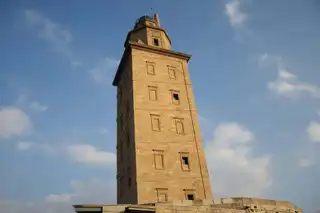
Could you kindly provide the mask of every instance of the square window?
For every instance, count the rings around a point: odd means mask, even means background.
[[[188,200],[195,200],[195,190],[191,189],[184,189],[185,194],[185,198]]]
[[[155,101],[156,99],[157,101],[157,87],[149,86],[149,100]]]
[[[184,130],[183,119],[177,118],[176,117],[175,122],[176,130],[177,134],[184,134]]]
[[[164,202],[168,201],[168,190],[166,189],[156,189],[157,193],[157,201],[160,202]]]
[[[177,105],[181,104],[180,103],[179,91],[171,91],[172,99],[172,103]]]
[[[154,164],[156,169],[164,169],[164,151],[162,150],[153,150],[154,152]]]
[[[151,75],[155,75],[155,67],[153,63],[149,62],[147,62],[147,74]]]
[[[159,39],[155,38],[153,39],[153,43],[155,46],[159,46]]]
[[[176,73],[174,68],[169,67],[168,70],[170,80],[171,79],[176,79]]]
[[[187,200],[194,200],[194,194],[187,194]]]
[[[160,116],[158,115],[151,115],[151,122],[152,130],[155,131],[160,131]]]

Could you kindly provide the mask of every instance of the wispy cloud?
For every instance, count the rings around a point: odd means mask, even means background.
[[[17,136],[21,136],[26,135],[31,133],[32,129],[32,124],[31,120],[27,114],[23,111],[20,109],[16,107],[7,107],[9,108],[4,108],[0,109],[0,139],[1,137],[5,138],[9,138]]]
[[[29,141],[19,141],[17,145],[17,149],[21,151],[24,151],[29,149],[36,143]]]
[[[106,83],[108,81],[110,84],[115,73],[116,69],[119,64],[119,60],[114,59],[109,57],[107,57],[101,61],[99,61],[95,67],[89,70],[89,72],[95,81],[100,84],[102,83]]]
[[[36,202],[21,202],[13,200],[0,200],[0,204],[2,212],[18,213],[22,212],[29,213],[49,213],[58,212],[73,213],[74,211],[72,205],[79,203],[116,203],[116,183],[113,181],[108,181],[104,177],[98,178],[97,177],[84,180],[76,180],[70,181],[69,190],[61,193],[52,193],[46,196],[43,200],[39,200]]]
[[[268,82],[268,89],[273,92],[281,96],[288,98],[298,98],[302,96],[304,94],[308,94],[312,96],[312,97],[319,98],[320,96],[320,88],[316,85],[304,82],[299,81],[297,77],[297,76],[285,69],[281,68],[280,68],[278,72],[278,76],[277,79],[272,81]]]
[[[26,104],[28,100],[28,96],[26,94],[23,94],[19,95],[19,96],[17,100],[16,104],[20,106],[21,105],[25,105]]]
[[[99,129],[97,130],[99,134],[104,135],[108,133],[108,129],[104,127],[99,127],[101,128],[97,128]]]
[[[49,144],[45,143],[39,143],[32,141],[18,141],[17,146],[17,150],[20,151],[35,151],[39,153],[48,154],[52,155],[56,154],[61,151],[60,149]]]
[[[79,61],[72,61],[71,64],[71,66],[75,68],[76,67],[78,67],[82,65],[83,64]]]
[[[300,167],[305,168],[309,167],[313,165],[313,161],[309,158],[301,158],[299,161],[299,165]]]
[[[233,0],[231,1],[225,5],[225,12],[228,18],[229,22],[230,25],[235,28],[242,27],[247,19],[248,17],[248,15],[244,12],[241,10],[242,2],[243,1],[237,0]]]
[[[57,144],[39,143],[32,141],[17,141],[16,148],[18,151],[43,153],[44,154],[54,154],[54,156],[59,156],[63,155],[75,162],[82,164],[89,164],[93,165],[106,164],[114,164],[116,161],[116,156],[114,153],[102,150],[99,149],[89,144],[79,144],[61,145]]]
[[[71,145],[67,147],[67,152],[71,159],[75,161],[80,163],[93,164],[112,164],[116,162],[116,155],[113,153],[105,151],[99,150],[95,147],[91,145],[87,144],[74,144],[76,145]]]
[[[296,75],[287,69],[284,61],[282,57],[278,55],[269,54],[265,53],[259,56],[257,61],[259,68],[264,68],[270,66],[274,66],[277,72],[277,79],[267,82],[267,88],[274,93],[282,97],[292,99],[296,99],[301,97],[304,95],[309,95],[315,98],[320,98],[320,87],[314,84],[306,82],[300,81]]]
[[[46,111],[48,108],[48,106],[40,104],[41,103],[36,102],[32,102],[31,104],[30,102],[30,108],[34,110],[41,111]]]
[[[313,142],[320,142],[320,123],[318,122],[310,122],[308,127],[307,129],[307,133],[309,137],[309,139]]]
[[[62,27],[61,25],[45,16],[38,11],[34,10],[25,10],[24,12],[25,18],[27,23],[35,29],[39,38],[44,40],[49,43],[54,50],[69,60],[72,66],[78,65],[82,64],[76,60],[74,55],[69,45],[72,43],[73,39],[72,35],[68,29]]]
[[[258,56],[258,64],[259,68],[262,68],[272,66],[281,67],[286,66],[283,64],[283,60],[281,56],[277,55],[270,54],[266,52]]]
[[[47,196],[45,200],[47,201],[45,202],[54,203],[68,203],[70,202],[72,197],[76,195],[73,194],[51,194]]]
[[[43,112],[47,110],[48,108],[48,106],[40,103],[37,101],[30,101],[27,95],[23,94],[22,94],[18,97],[17,101],[17,105],[18,105],[23,108],[28,107],[33,110]]]

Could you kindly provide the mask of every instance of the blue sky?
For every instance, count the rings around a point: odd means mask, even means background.
[[[115,183],[116,105],[116,89],[111,85],[116,68],[124,49],[123,44],[127,33],[133,26],[136,19],[145,14],[152,15],[151,7],[159,14],[161,23],[171,38],[174,50],[193,54],[189,68],[193,86],[211,179],[214,197],[254,196],[291,201],[308,213],[314,213],[320,210],[320,169],[319,165],[320,137],[320,46],[320,3],[315,1],[282,0],[257,1],[249,0],[208,1],[167,1],[127,1],[1,1],[0,68],[0,212],[8,213],[33,212],[72,212],[71,203],[116,203],[116,189]]]

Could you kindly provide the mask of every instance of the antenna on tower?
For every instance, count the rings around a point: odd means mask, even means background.
[[[150,14],[151,12],[150,17],[153,17],[154,13],[153,15],[153,8],[151,6],[150,10]]]

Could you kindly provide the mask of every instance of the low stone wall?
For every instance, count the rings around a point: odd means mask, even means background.
[[[79,205],[73,207],[77,207],[79,213],[92,211],[96,208],[95,212],[100,213],[126,213],[124,212],[133,213],[303,213],[301,209],[298,208],[290,202],[255,198],[238,197],[233,198],[224,198],[212,200],[197,200],[193,201],[189,200],[177,200],[169,202],[158,203],[142,204],[135,204],[105,205]],[[103,210],[100,212],[99,209]]]

